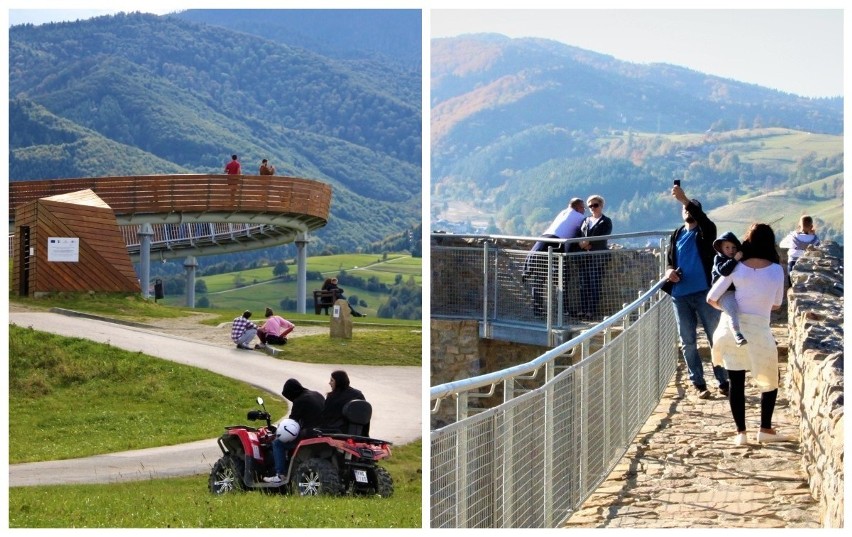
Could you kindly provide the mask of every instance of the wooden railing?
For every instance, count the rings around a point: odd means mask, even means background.
[[[91,189],[112,208],[116,216],[180,213],[259,213],[288,215],[318,228],[327,222],[331,199],[331,186],[318,181],[291,177],[228,175],[166,175],[162,176],[142,176],[44,180],[11,182],[9,186],[10,219],[14,219],[15,208],[21,204],[45,197],[87,189]]]
[[[152,251],[164,258],[185,255],[204,255],[272,246],[293,241],[297,233],[319,229],[327,223],[332,191],[328,184],[315,180],[276,176],[212,175],[164,175],[43,180],[11,182],[9,186],[10,221],[14,221],[16,208],[33,200],[90,189],[112,209],[133,259],[139,255],[138,232],[141,224],[151,224],[153,228]],[[10,252],[14,242],[10,236]]]

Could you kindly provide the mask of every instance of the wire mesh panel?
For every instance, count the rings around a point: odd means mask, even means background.
[[[459,316],[469,318],[481,318],[483,311],[483,302],[486,291],[483,287],[483,249],[470,247],[444,247],[431,250],[432,262],[431,308],[433,316]]]
[[[556,375],[543,384],[497,406],[433,432],[431,436],[431,527],[553,527],[568,518],[611,472],[657,404],[677,365],[676,328],[670,300],[666,295],[644,304],[638,315],[631,311],[625,314],[620,325],[596,335],[595,350],[586,358]],[[586,342],[575,345],[591,345],[591,335],[581,338]]]
[[[662,238],[658,232],[610,239],[610,249],[599,251],[575,251],[569,246],[578,240],[499,239],[485,236],[468,237],[439,234],[433,235],[431,248],[432,278],[431,314],[436,317],[470,317],[494,322],[544,324],[551,327],[563,327],[599,321],[620,311],[624,305],[633,301],[661,276]]]

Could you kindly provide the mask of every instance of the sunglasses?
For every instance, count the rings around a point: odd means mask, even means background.
[[[587,205],[591,208],[596,208],[600,207],[600,204],[596,203],[594,203]]]

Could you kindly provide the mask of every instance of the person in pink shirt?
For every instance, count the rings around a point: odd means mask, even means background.
[[[260,348],[266,347],[267,344],[272,344],[283,345],[287,343],[287,335],[293,331],[295,327],[293,323],[275,314],[272,309],[267,307],[265,311],[265,316],[266,320],[261,328],[258,329],[257,334],[261,342],[255,347]]]
[[[225,166],[225,173],[228,174],[237,174],[237,175],[241,174],[241,166],[238,160],[238,155],[234,154],[231,161]]]

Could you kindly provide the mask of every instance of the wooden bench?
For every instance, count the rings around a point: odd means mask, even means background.
[[[315,314],[319,315],[321,309],[324,309],[325,314],[329,315],[329,308],[333,306],[334,302],[339,298],[340,290],[313,290]]]

